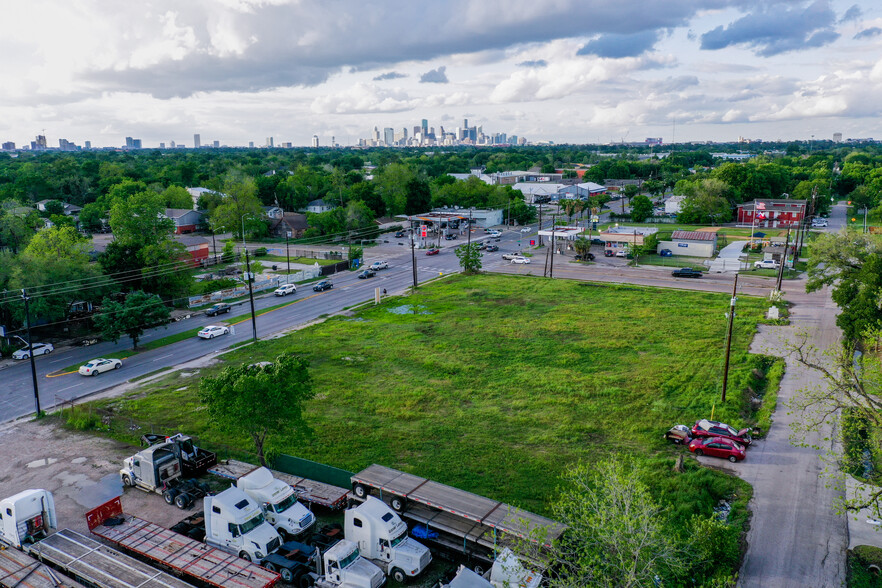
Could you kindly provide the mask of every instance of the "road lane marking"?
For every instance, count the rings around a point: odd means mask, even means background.
[[[154,359],[150,361],[154,362],[174,356],[176,354],[168,354]]]
[[[67,387],[60,390],[59,389],[59,393],[77,387],[81,386],[83,384],[82,382],[71,386]]]

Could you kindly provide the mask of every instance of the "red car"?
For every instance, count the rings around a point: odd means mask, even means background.
[[[440,253],[440,249],[434,248],[430,249],[426,252],[426,255],[436,255]]]
[[[751,444],[752,440],[748,429],[744,429],[738,430],[724,423],[713,421],[707,419],[703,419],[696,422],[692,428],[691,435],[694,438],[719,437],[732,440],[742,445],[747,446]]]
[[[699,456],[704,455],[725,458],[733,463],[745,459],[745,450],[743,446],[731,440],[720,437],[709,437],[693,440],[689,446],[690,451]]]

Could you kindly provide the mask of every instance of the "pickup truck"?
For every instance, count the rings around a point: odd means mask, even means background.
[[[512,260],[515,258],[521,257],[523,256],[519,253],[505,253],[500,257],[504,260]]]
[[[384,269],[388,269],[388,263],[385,261],[374,261],[369,268],[370,269],[376,271]]]
[[[778,269],[779,265],[777,261],[773,260],[762,260],[754,263],[754,269]]]
[[[688,267],[683,267],[672,271],[672,276],[675,277],[697,278],[701,278],[703,274],[702,271]]]

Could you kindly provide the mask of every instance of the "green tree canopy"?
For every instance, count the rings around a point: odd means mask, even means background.
[[[290,438],[307,427],[302,415],[304,404],[315,396],[306,359],[292,355],[281,355],[268,365],[256,365],[228,366],[216,377],[206,377],[202,379],[199,391],[200,401],[205,405],[212,424],[229,433],[247,435],[253,442],[261,464],[266,466],[265,451],[268,438],[283,436]]]
[[[459,246],[455,249],[455,253],[465,274],[470,274],[477,273],[483,267],[481,262],[482,254],[478,247],[478,243],[471,243]]]
[[[642,222],[653,214],[653,205],[651,200],[646,195],[640,194],[635,196],[631,205],[631,219],[636,222]]]
[[[166,207],[170,208],[185,209],[189,210],[193,208],[193,200],[191,195],[185,188],[178,186],[168,186],[161,194]]]
[[[237,173],[227,175],[224,179],[222,191],[224,195],[220,202],[209,214],[209,224],[215,232],[229,231],[241,237],[243,223],[246,233],[261,233],[266,230],[266,224],[263,220],[263,212],[262,205],[257,196],[257,188],[254,180]]]
[[[164,216],[166,207],[162,197],[154,192],[144,191],[132,195],[126,198],[120,197],[114,199],[110,211],[109,222],[114,234],[114,241],[121,244],[139,247],[156,244],[169,238],[174,229],[174,221]]]
[[[147,328],[162,325],[169,322],[170,312],[159,296],[141,291],[135,291],[128,294],[123,303],[106,298],[102,301],[101,310],[94,318],[95,324],[104,338],[116,343],[123,334],[128,335],[132,342],[132,349],[137,350],[138,341]]]

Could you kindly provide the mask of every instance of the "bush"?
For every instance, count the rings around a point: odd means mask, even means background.
[[[191,289],[191,296],[197,296],[207,294],[221,290],[232,288],[236,287],[239,283],[238,281],[230,278],[223,278],[216,280],[211,280],[194,283]]]
[[[863,545],[848,551],[847,586],[854,588],[882,588],[882,576],[868,569],[871,565],[882,569],[882,548]]]
[[[260,247],[256,249],[255,248],[254,255],[255,257],[259,257],[266,256],[267,254],[267,249],[264,247]]]

